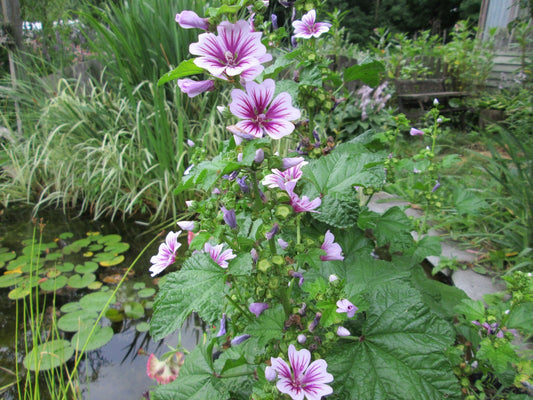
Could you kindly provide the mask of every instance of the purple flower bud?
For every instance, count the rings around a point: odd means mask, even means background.
[[[245,194],[249,193],[250,189],[250,188],[246,182],[247,176],[243,176],[242,178],[237,178],[236,180],[242,192]]]
[[[296,48],[297,46],[297,41],[295,36],[291,36],[291,43],[292,47]]]
[[[274,223],[273,228],[268,232],[265,235],[268,240],[271,240],[279,231],[279,225],[278,223]]]
[[[226,174],[221,177],[228,180],[231,181],[232,181],[236,179],[238,175],[238,171],[234,171],[229,174],[230,175]]]
[[[268,365],[265,369],[265,378],[269,381],[273,381],[277,376],[277,372],[273,367],[269,366]]]
[[[437,118],[436,122],[439,124],[443,122],[442,118]]]
[[[501,330],[499,330],[497,334],[496,333],[497,338],[504,338],[504,332]]]
[[[193,231],[195,228],[195,221],[178,221],[177,224],[182,230],[189,231]]]
[[[330,283],[338,280],[338,277],[336,275],[332,274],[329,277],[329,281]]]
[[[319,312],[317,312],[314,319],[310,324],[308,328],[309,332],[313,332],[315,330],[319,323],[321,318],[321,313]]]
[[[315,140],[315,141],[320,142],[320,138],[317,131],[315,130],[313,130],[312,134]]]
[[[436,97],[433,101],[433,105],[435,106],[439,105],[439,101]]]
[[[220,328],[216,336],[218,337],[222,336],[226,334],[226,315],[224,312],[220,323]]]
[[[278,238],[278,243],[281,248],[285,250],[288,246],[288,243],[282,239],[280,238]]]
[[[176,15],[175,20],[181,27],[187,29],[196,28],[204,30],[208,30],[209,26],[208,18],[202,18],[197,15],[194,11],[186,10]]]
[[[423,136],[424,134],[424,132],[420,130],[413,127],[412,127],[410,131],[410,135],[413,136]]]
[[[190,79],[178,79],[177,83],[182,92],[186,93],[190,98],[192,98],[202,93],[207,91],[211,91],[215,89],[214,82],[210,80],[199,81],[195,81]]]
[[[306,303],[302,303],[302,305],[300,309],[298,310],[298,314],[302,316],[305,316],[306,315],[306,311],[307,307]]]
[[[271,21],[273,30],[277,30],[278,29],[278,25],[277,21],[278,19],[276,14],[271,14]]]
[[[302,166],[308,164],[303,157],[291,157],[287,158],[283,158],[282,161],[282,168],[285,170],[300,164],[303,163]]]
[[[251,337],[252,336],[248,334],[245,334],[238,336],[231,340],[231,345],[234,346],[238,345],[242,343]]]
[[[192,148],[193,147],[195,146],[195,142],[190,139],[187,139],[187,145]]]
[[[256,264],[258,260],[259,256],[257,250],[254,248],[252,248],[250,252],[250,253],[252,257],[253,263]]]
[[[235,210],[228,210],[224,207],[220,207],[223,213],[223,218],[225,222],[231,228],[236,230],[237,226]]]
[[[243,158],[243,153],[239,153],[237,156],[237,160],[238,162],[242,162]]]
[[[254,314],[258,317],[264,311],[269,308],[269,305],[266,303],[251,303],[249,306],[249,311]]]
[[[305,343],[307,339],[306,335],[302,334],[301,334],[297,336],[297,342],[301,344],[304,344]]]
[[[347,329],[341,326],[339,326],[336,333],[337,333],[337,335],[342,337],[346,336],[350,336],[351,334]]]
[[[434,192],[439,189],[441,185],[438,179],[436,182],[436,183],[432,189],[432,192]]]
[[[259,164],[263,162],[264,158],[264,153],[263,149],[260,149],[256,150],[256,155],[255,153],[254,161]]]
[[[289,275],[295,278],[299,278],[299,287],[301,287],[304,281],[304,277],[303,277],[302,273],[296,272],[292,270],[289,273]]]

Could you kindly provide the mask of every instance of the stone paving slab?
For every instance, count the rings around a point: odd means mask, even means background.
[[[484,294],[494,293],[502,291],[506,287],[503,281],[496,281],[492,278],[488,276],[479,274],[471,269],[462,270],[461,269],[453,271],[442,271],[450,276],[455,286],[463,290],[468,296],[474,300],[481,300]],[[405,208],[406,215],[418,218],[424,214],[419,210],[411,207],[409,203],[400,199],[395,196],[385,192],[379,192],[374,195],[368,205],[369,209],[375,212],[382,213],[395,206]],[[441,256],[434,256],[426,258],[430,263],[436,267],[439,263],[442,256],[450,259],[454,259],[462,263],[473,263],[476,259],[476,255],[461,249],[459,243],[447,240],[441,241],[442,251]],[[428,235],[439,236],[439,232],[430,228]],[[418,240],[418,233],[413,231],[412,234],[414,239]]]

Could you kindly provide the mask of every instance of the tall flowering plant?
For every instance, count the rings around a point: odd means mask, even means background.
[[[281,2],[293,17],[293,46],[273,61],[264,44],[261,29],[273,29],[275,18],[257,18],[268,2],[256,2],[250,10],[239,3],[211,10],[209,19],[181,11],[176,21],[185,28],[207,29],[189,49],[193,56],[161,79],[161,84],[177,78],[180,89],[192,97],[230,86],[230,104],[221,104],[230,139],[223,143],[219,155],[189,167],[175,192],[202,193],[187,203],[195,221],[179,221],[180,228],[188,232],[184,259],[176,260],[175,233],[171,233],[152,260],[151,272],[162,277],[149,332],[156,341],[179,329],[191,313],[196,313],[208,326],[202,341],[190,352],[183,349],[183,364],[176,379],[153,390],[151,399],[233,398],[315,400],[325,397],[368,399],[405,398],[452,398],[456,384],[444,351],[453,340],[451,325],[423,303],[423,291],[410,282],[416,275],[413,267],[434,250],[414,243],[410,235],[411,223],[397,207],[383,217],[361,206],[356,187],[380,187],[385,179],[386,152],[372,152],[360,142],[338,144],[326,138],[329,132],[314,123],[315,105],[301,100],[310,88],[308,73],[322,93],[330,73],[316,75],[315,64],[328,64],[316,49],[332,27],[318,10],[307,10],[298,2]],[[371,85],[380,70],[368,66],[344,72],[343,81],[360,79]],[[296,79],[276,80],[282,70],[293,68]],[[305,149],[313,140],[315,148],[328,148],[320,158]],[[188,78],[196,73],[206,75],[199,80]],[[333,93],[323,103],[334,102]]]

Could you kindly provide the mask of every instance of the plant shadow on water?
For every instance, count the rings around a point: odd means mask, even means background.
[[[191,350],[199,342],[204,329],[199,317],[191,316],[181,330],[159,342],[152,341],[147,330],[157,281],[151,278],[148,269],[150,257],[157,252],[160,241],[156,239],[144,252],[126,278],[110,305],[111,314],[107,314],[99,321],[100,331],[109,333],[102,346],[89,341],[88,351],[82,356],[78,367],[79,391],[82,399],[139,399],[156,383],[146,375],[146,364],[151,353],[159,356],[169,350],[168,346],[177,347],[180,340],[183,347]],[[101,303],[103,298],[108,298],[128,268],[157,233],[146,233],[146,229],[133,223],[93,221],[84,217],[71,219],[58,211],[49,211],[39,215],[45,225],[42,236],[43,246],[65,239],[58,247],[62,247],[63,255],[55,265],[64,281],[69,283],[52,296],[52,292],[39,296],[39,309],[45,309],[44,325],[52,319],[54,300],[56,321],[62,339],[75,342],[76,338],[83,337],[83,330],[66,328],[60,319],[77,307],[75,312],[89,314],[92,306],[79,308],[84,299],[93,299]],[[29,344],[28,353],[31,349],[32,338],[30,332],[23,338],[22,305],[26,300],[19,301],[19,318],[16,320],[16,292],[13,288],[23,287],[29,276],[20,274],[13,285],[5,284],[0,285],[0,328],[0,395],[3,400],[27,398],[17,393],[16,374],[17,369],[22,383],[28,372],[24,341]],[[0,213],[0,254],[11,253],[14,261],[15,254],[24,254],[33,235],[36,224],[28,208],[10,209],[8,213]],[[94,254],[84,249],[70,258],[64,251],[66,247],[82,239],[87,241],[90,235],[97,235],[88,246],[98,249],[98,240],[108,248],[113,245],[104,243],[106,238],[113,239],[120,235],[122,254],[124,259],[119,265],[105,266],[104,255],[95,250],[93,260],[80,264]],[[0,277],[15,276],[21,271],[25,273],[24,267],[16,267],[5,261],[0,264]],[[50,398],[41,372],[39,376],[41,398],[46,399]],[[66,266],[72,257],[82,260],[72,271],[65,271],[62,267]],[[48,273],[38,281],[42,292],[44,280],[59,282],[58,276],[52,276]],[[55,249],[42,253],[41,258],[46,258],[60,250]],[[70,371],[75,364],[73,356],[65,365]],[[93,276],[92,286],[84,285],[83,279]],[[18,349],[16,349],[15,331],[19,332]],[[37,223],[36,243],[38,243],[39,228]],[[84,270],[94,264],[94,271]],[[103,337],[94,333],[97,342]],[[20,390],[25,390],[21,383]]]

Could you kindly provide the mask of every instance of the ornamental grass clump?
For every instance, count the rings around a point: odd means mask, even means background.
[[[202,398],[272,400],[276,399],[317,400],[326,397],[341,399],[460,399],[462,390],[453,365],[462,361],[450,356],[456,342],[453,308],[467,297],[461,290],[427,279],[419,264],[429,255],[440,255],[440,242],[429,237],[412,240],[413,223],[398,206],[380,215],[361,205],[357,189],[372,193],[384,186],[389,151],[372,147],[371,139],[336,143],[335,133],[315,122],[321,120],[315,112],[328,113],[334,105],[334,95],[325,88],[344,93],[345,82],[356,79],[377,87],[382,66],[374,61],[337,74],[328,71],[326,56],[318,51],[331,30],[320,9],[304,10],[308,3],[286,2],[294,22],[301,21],[309,30],[296,23],[293,31],[285,33],[285,41],[270,43],[281,48],[292,32],[297,45],[283,50],[272,63],[262,35],[265,30],[275,29],[272,18],[262,17],[268,3],[261,1],[209,9],[206,17],[179,11],[178,23],[186,28],[207,29],[191,47],[193,57],[160,78],[160,85],[179,78],[177,85],[187,92],[191,86],[183,86],[183,77],[196,82],[209,81],[208,91],[231,88],[231,99],[221,98],[222,122],[231,136],[220,144],[218,155],[207,159],[194,159],[174,192],[189,197],[186,203],[195,220],[177,222],[182,229],[188,229],[185,256],[167,265],[161,275],[149,334],[158,341],[180,328],[191,313],[196,313],[208,326],[202,341],[192,349],[177,349],[186,355],[174,381],[152,388],[151,400]],[[310,102],[304,93],[328,93]],[[207,90],[196,96],[210,96]],[[295,74],[280,74],[287,69]],[[154,267],[161,259],[154,257]]]

